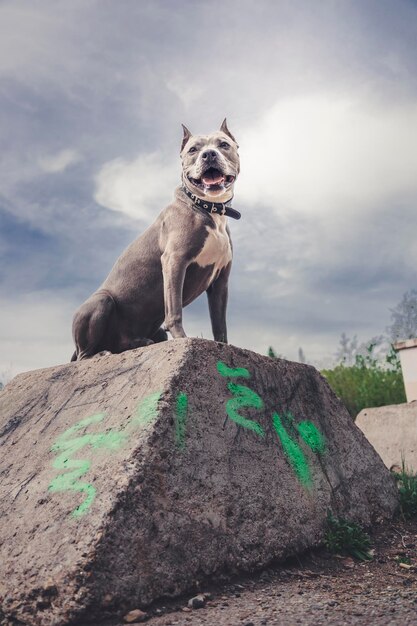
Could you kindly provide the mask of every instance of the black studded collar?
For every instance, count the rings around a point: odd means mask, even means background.
[[[184,193],[192,200],[194,205],[203,210],[211,214],[216,214],[225,215],[232,218],[237,220],[241,218],[241,213],[228,205],[230,201],[226,203],[222,203],[210,202],[202,199],[192,193],[183,185],[181,188]]]

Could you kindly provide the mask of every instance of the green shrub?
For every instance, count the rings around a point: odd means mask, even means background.
[[[335,517],[329,512],[327,520],[328,525],[324,542],[326,547],[330,552],[345,555],[350,555],[361,560],[369,560],[372,558],[369,551],[371,546],[370,536],[356,523],[340,518]]]
[[[353,419],[364,408],[375,407],[406,402],[403,380],[398,356],[393,350],[387,355],[382,363],[373,356],[373,345],[368,348],[368,354],[356,356],[354,365],[348,366],[342,363],[332,369],[324,370],[322,372],[332,389],[345,405]]]
[[[400,510],[401,514],[404,519],[409,519],[417,517],[417,476],[408,472],[403,461],[401,471],[397,473],[394,471],[394,476],[397,482],[400,500]]]

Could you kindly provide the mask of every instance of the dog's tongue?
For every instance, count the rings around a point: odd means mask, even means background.
[[[202,178],[203,182],[206,185],[210,185],[219,184],[224,181],[224,176],[218,172],[212,172],[208,171],[210,172],[206,172]]]

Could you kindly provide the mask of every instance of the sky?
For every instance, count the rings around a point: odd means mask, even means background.
[[[385,331],[392,309],[407,291],[417,287],[417,2],[409,0],[321,0],[210,0],[70,0],[0,1],[0,381],[24,371],[67,362],[72,354],[71,322],[75,310],[101,283],[124,248],[148,226],[171,200],[180,177],[181,122],[197,134],[216,131],[225,117],[240,146],[241,172],[236,184],[233,206],[243,214],[240,222],[230,221],[234,250],[228,313],[229,342],[265,354],[271,345],[277,353],[296,361],[301,346],[309,363],[324,364],[335,354],[342,332],[365,341]],[[212,338],[205,295],[184,310],[184,329],[189,336]]]

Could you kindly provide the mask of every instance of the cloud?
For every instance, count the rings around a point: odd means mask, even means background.
[[[29,292],[19,297],[12,298],[4,296],[0,297],[0,306],[2,322],[0,328],[0,341],[2,348],[0,356],[0,377],[6,375],[8,379],[20,372],[37,368],[47,367],[69,361],[73,350],[71,331],[72,314],[76,305],[69,294],[61,294],[57,291],[46,291]]]
[[[305,95],[276,102],[262,118],[240,135],[242,167],[239,191],[246,203],[258,203],[260,198],[278,212],[294,210],[317,215],[343,209],[353,210],[377,205],[389,198],[417,198],[417,102],[379,103],[363,95],[348,91],[345,95],[328,92]]]
[[[19,369],[66,361],[71,353],[70,325],[74,308],[99,285],[122,250],[171,200],[174,187],[179,184],[179,146],[182,121],[195,132],[211,132],[226,117],[241,146],[242,172],[236,187],[235,207],[243,212],[242,221],[230,223],[235,250],[228,316],[231,342],[264,352],[270,344],[291,359],[302,344],[309,358],[334,350],[341,331],[360,334],[364,340],[385,328],[387,312],[415,282],[416,247],[416,152],[417,62],[415,52],[415,3],[380,0],[354,4],[346,0],[317,3],[237,0],[183,3],[187,10],[178,11],[162,0],[117,3],[77,0],[58,4],[50,0],[32,5],[22,0],[0,2],[0,85],[2,117],[0,167],[0,287],[5,295],[0,304],[3,329],[14,328],[12,340],[3,331],[1,357],[16,361]],[[190,310],[189,335],[212,335],[204,296]]]
[[[38,161],[42,170],[47,173],[60,173],[67,169],[70,166],[79,162],[82,158],[79,152],[73,149],[64,149],[59,152],[51,155],[47,155],[39,157]]]
[[[180,184],[180,172],[179,165],[165,161],[160,153],[143,154],[131,161],[121,158],[115,159],[103,165],[95,179],[96,187],[94,198],[98,204],[114,211],[123,213],[132,218],[147,221],[152,221],[163,207],[171,201],[175,187]]]

